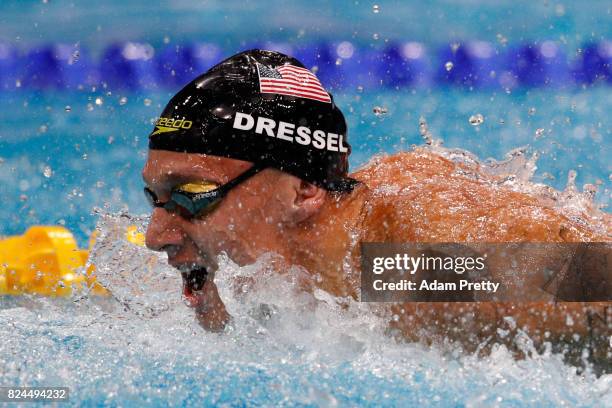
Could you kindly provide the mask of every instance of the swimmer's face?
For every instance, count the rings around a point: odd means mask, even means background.
[[[227,253],[232,260],[240,265],[251,263],[263,253],[271,251],[283,254],[283,247],[290,229],[317,210],[323,201],[324,195],[320,189],[293,176],[274,169],[265,169],[232,189],[209,214],[189,219],[161,208],[154,208],[146,236],[146,243],[149,248],[168,253],[169,264],[180,269],[187,269],[198,266],[213,272],[216,268],[216,257],[223,252]],[[207,181],[222,185],[240,175],[253,165],[249,162],[194,153],[182,153],[151,149],[143,173],[144,182],[155,194],[161,203],[169,200],[172,190],[183,184]]]

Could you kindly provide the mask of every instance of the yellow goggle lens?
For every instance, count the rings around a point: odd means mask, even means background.
[[[215,183],[211,182],[197,182],[195,183],[188,183],[177,186],[174,190],[176,191],[190,193],[203,193],[208,192],[215,189],[219,187],[219,185]]]

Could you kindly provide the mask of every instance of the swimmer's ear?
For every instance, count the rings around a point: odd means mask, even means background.
[[[315,214],[320,210],[324,203],[326,195],[326,190],[311,183],[299,179],[299,183],[296,183],[296,193],[292,207],[289,216],[290,223],[297,224],[309,218]]]

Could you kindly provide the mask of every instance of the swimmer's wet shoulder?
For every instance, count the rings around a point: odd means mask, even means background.
[[[493,188],[497,180],[484,173],[471,177],[475,170],[453,162],[432,151],[419,148],[411,152],[404,152],[379,158],[352,175],[367,184],[376,198],[370,201],[370,216],[367,222],[373,236],[381,241],[412,242],[510,242],[520,240],[528,242],[575,242],[586,241],[605,242],[611,240],[586,223],[571,219],[554,208],[530,195],[502,188]]]

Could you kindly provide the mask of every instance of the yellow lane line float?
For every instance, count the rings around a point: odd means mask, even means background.
[[[65,228],[57,226],[33,226],[20,236],[9,237],[0,241],[0,295],[14,295],[33,294],[47,296],[69,296],[74,289],[78,290],[88,287],[91,293],[97,295],[108,295],[108,291],[96,281],[95,272],[95,266],[89,265],[85,271],[89,251],[79,249],[75,239],[71,232]],[[144,245],[144,234],[140,233],[135,226],[129,226],[126,231],[126,240],[138,245]],[[93,235],[90,244],[96,239]]]

